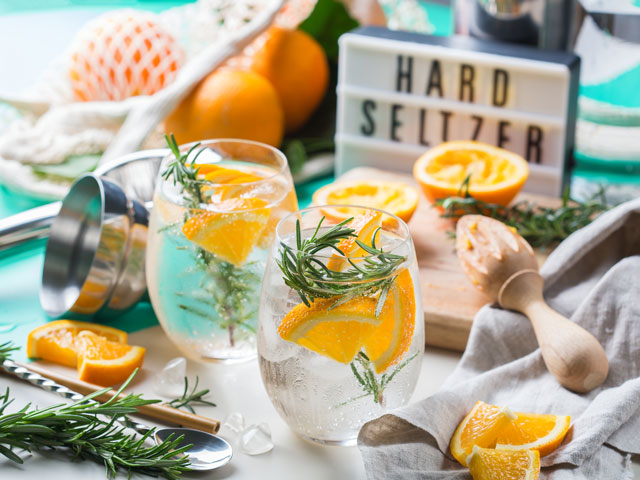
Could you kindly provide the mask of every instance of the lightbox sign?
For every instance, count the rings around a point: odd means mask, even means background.
[[[416,159],[429,148],[447,140],[478,140],[517,152],[529,161],[531,173],[524,190],[549,195],[559,195],[567,178],[567,170],[572,159],[579,74],[579,58],[572,53],[545,51],[523,46],[482,41],[464,37],[435,37],[366,26],[342,36],[340,40],[336,145],[336,166],[338,174],[357,166],[369,166],[410,172]]]

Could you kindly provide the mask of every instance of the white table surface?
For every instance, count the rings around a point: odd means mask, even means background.
[[[231,412],[242,412],[247,424],[267,422],[270,426],[275,447],[270,453],[252,457],[235,450],[231,462],[218,470],[204,474],[185,474],[184,479],[230,479],[319,480],[364,480],[365,474],[359,450],[355,447],[336,447],[315,445],[293,434],[270,403],[261,381],[257,360],[238,365],[203,365],[188,360],[188,375],[191,380],[199,376],[201,386],[212,390],[211,398],[218,407],[197,407],[197,413],[214,418],[223,419]],[[104,480],[104,468],[92,462],[71,463],[66,456],[54,453],[22,455],[26,462],[21,466],[0,458],[0,479],[41,480],[67,480],[71,479]],[[152,372],[158,370],[170,359],[180,355],[179,351],[172,345],[158,326],[129,335],[129,343],[145,346],[147,350],[143,371],[132,390],[157,398],[152,389]],[[456,365],[460,357],[458,353],[429,348],[424,357],[421,375],[412,401],[419,400],[435,392]],[[6,384],[10,387],[17,407],[30,401],[41,407],[61,402],[60,397],[41,390],[25,382],[2,375],[0,379],[0,388],[3,392]],[[123,474],[117,478],[127,478]]]

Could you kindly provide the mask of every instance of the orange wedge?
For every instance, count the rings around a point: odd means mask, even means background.
[[[313,195],[313,204],[318,205],[334,205],[341,204],[356,205],[380,209],[393,214],[399,217],[406,222],[410,220],[417,207],[419,198],[418,191],[405,183],[379,180],[357,180],[335,182],[320,188]],[[334,221],[339,222],[358,214],[358,210],[346,207],[322,208],[323,214]],[[382,224],[386,224],[392,218],[388,216]]]
[[[78,355],[78,365],[79,379],[102,386],[110,386],[121,383],[127,379],[135,369],[142,367],[145,351],[144,347],[128,345],[111,341],[90,331],[82,331],[77,335]]]
[[[485,448],[495,446],[498,433],[506,426],[512,422],[516,417],[509,409],[487,404],[481,401],[478,401],[464,419],[459,424],[450,442],[451,453],[462,465],[466,466],[467,457],[471,454],[472,450],[475,445]]]
[[[27,340],[27,357],[32,358],[38,358],[68,366],[77,366],[77,336],[82,331],[88,331],[101,336],[110,341],[121,344],[125,344],[127,340],[127,335],[124,331],[103,325],[94,323],[68,320],[56,320],[36,328],[29,333]]]
[[[571,417],[546,414],[525,413],[515,412],[516,418],[513,422],[500,431],[496,438],[496,448],[516,450],[523,449],[534,449],[539,451],[541,456],[545,456],[557,448],[563,441],[569,429],[571,421]]]
[[[220,202],[215,207],[221,211],[198,210],[183,224],[182,231],[186,238],[210,252],[220,259],[237,266],[242,265],[246,260],[260,240],[270,215],[270,208],[266,207],[267,202],[258,198],[234,198]]]
[[[525,450],[513,451],[493,449],[487,449],[476,446],[474,446],[468,461],[470,472],[474,480],[538,480],[540,471],[540,456],[538,451],[534,450]]]
[[[375,314],[376,300],[371,297],[357,297],[331,309],[336,299],[317,299],[308,307],[302,303],[293,308],[285,317],[278,328],[278,332],[283,339],[297,344],[315,352],[345,364],[351,362],[362,346],[364,339],[370,336],[377,325],[381,323],[381,318],[376,318]]]
[[[457,196],[466,177],[470,174],[469,194],[476,199],[491,203],[508,205],[525,183],[529,173],[529,168],[525,159],[510,151],[480,142],[468,141],[444,142],[436,147],[430,149],[418,159],[414,165],[413,174],[428,199],[432,202],[452,196]]]
[[[390,289],[381,312],[376,318],[375,313],[377,299],[372,297],[357,297],[335,307],[335,299],[316,299],[309,308],[303,304],[297,305],[286,315],[278,329],[280,336],[285,340],[294,342],[308,349],[342,363],[350,363],[362,347],[375,367],[377,373],[381,373],[399,360],[410,347],[415,325],[415,304],[413,283],[407,269],[399,274]]]
[[[382,321],[371,336],[366,338],[363,345],[367,356],[371,359],[377,373],[385,371],[399,360],[408,350],[411,344],[415,325],[415,295],[413,282],[410,275],[409,270],[403,270],[396,278],[389,290],[387,299],[381,315]]]
[[[348,267],[350,264],[346,257],[350,257],[357,258],[369,255],[355,242],[358,240],[366,245],[371,245],[373,235],[381,225],[382,212],[372,210],[367,210],[362,214],[354,218],[348,226],[353,229],[357,237],[349,237],[342,240],[338,243],[337,248],[344,253],[345,257],[335,254],[331,257],[327,263],[327,268],[333,270],[340,271]]]

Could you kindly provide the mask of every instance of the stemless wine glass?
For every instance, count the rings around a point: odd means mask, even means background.
[[[168,336],[187,356],[198,361],[234,362],[255,357],[257,314],[260,290],[270,246],[279,220],[297,208],[297,200],[285,156],[279,150],[264,144],[245,140],[219,139],[179,147],[181,161],[172,153],[163,160],[159,173],[150,221],[146,263],[146,274],[149,293],[155,313]]]
[[[262,288],[258,332],[258,358],[264,384],[271,400],[279,413],[294,431],[305,438],[325,444],[353,445],[362,424],[390,409],[406,404],[413,392],[419,375],[424,349],[424,327],[416,256],[407,225],[394,215],[372,208],[330,205],[307,208],[287,216],[278,225]]]

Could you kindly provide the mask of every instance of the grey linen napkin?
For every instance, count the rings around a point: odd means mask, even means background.
[[[629,453],[640,454],[640,296],[640,199],[624,204],[602,215],[591,224],[566,239],[549,257],[541,270],[545,283],[545,297],[550,306],[591,332],[604,346],[610,365],[609,375],[602,386],[587,394],[576,394],[560,386],[546,370],[530,323],[523,315],[491,306],[483,307],[474,320],[467,347],[458,366],[437,394],[364,424],[358,440],[368,479],[470,479],[469,473],[449,455],[448,443],[458,423],[479,399],[491,404],[508,405],[512,410],[572,415],[572,426],[562,446],[542,460],[542,478],[554,480],[573,479],[633,479]]]

